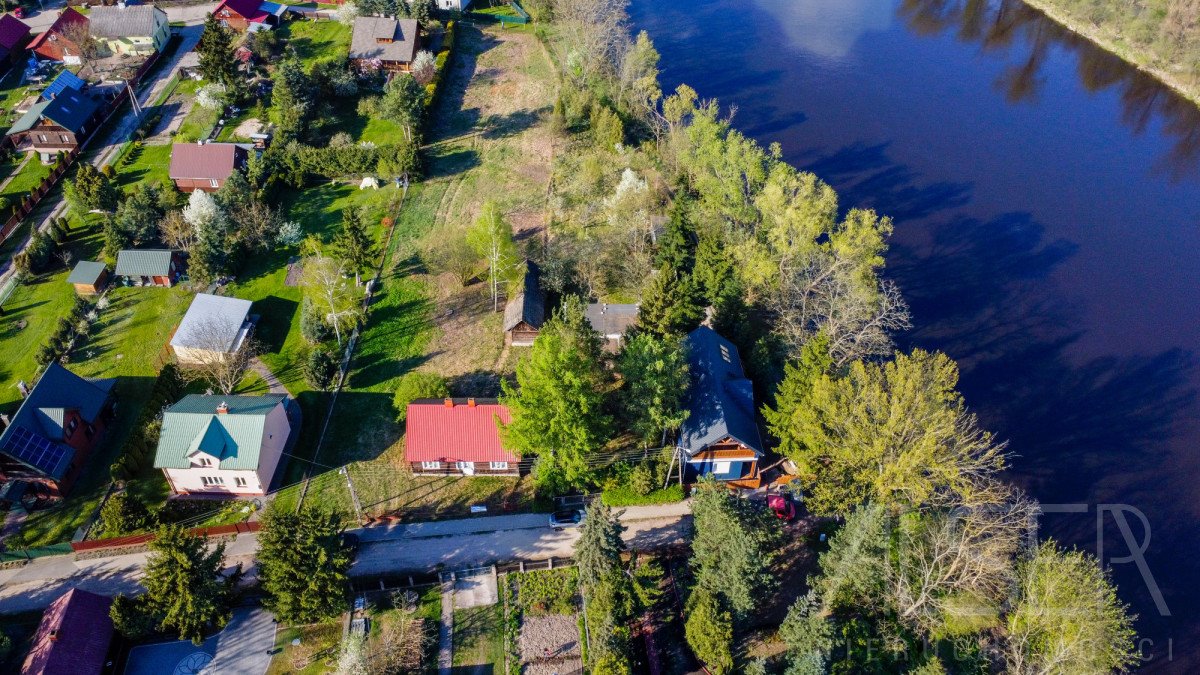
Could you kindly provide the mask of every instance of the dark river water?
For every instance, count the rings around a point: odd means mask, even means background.
[[[779,142],[789,162],[818,174],[840,192],[844,206],[870,206],[897,220],[887,274],[900,283],[913,309],[915,327],[900,343],[944,350],[962,365],[961,389],[987,426],[1009,440],[1015,456],[1010,477],[1046,504],[1041,534],[1096,552],[1110,565],[1123,597],[1138,615],[1147,672],[1200,671],[1200,429],[1196,391],[1200,384],[1195,357],[1200,344],[1200,111],[1155,82],[1060,29],[1017,1],[972,2],[917,0],[632,0],[634,26],[648,31],[662,54],[663,86],[690,83],[702,96],[736,108],[735,125],[763,143]]]

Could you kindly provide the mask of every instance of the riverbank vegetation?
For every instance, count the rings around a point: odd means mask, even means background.
[[[782,161],[781,147],[764,148],[735,129],[727,112],[686,85],[664,93],[658,83],[658,52],[644,33],[631,40],[621,0],[558,0],[527,3],[534,17],[554,17],[538,30],[560,71],[560,88],[550,119],[558,134],[547,236],[528,247],[559,310],[515,372],[518,387],[504,387],[514,420],[507,431],[517,448],[553,448],[533,465],[539,486],[555,490],[584,487],[604,477],[596,457],[622,423],[609,416],[630,383],[593,368],[597,347],[572,296],[611,301],[640,297],[640,332],[670,345],[709,315],[715,329],[739,347],[779,452],[796,464],[812,515],[828,517],[836,532],[807,580],[808,595],[784,583],[778,528],[772,518],[714,485],[702,484],[694,502],[696,530],[686,605],[688,643],[713,672],[949,672],[1005,669],[1014,672],[1104,672],[1130,667],[1135,659],[1131,618],[1096,559],[1049,543],[1033,545],[1038,504],[1000,478],[1010,458],[1005,444],[981,428],[957,391],[958,367],[943,353],[897,352],[891,337],[911,324],[901,290],[881,275],[893,222],[870,210],[841,208],[832,187]],[[591,552],[621,547],[599,513],[580,546],[580,584],[585,597],[615,592],[603,573],[584,573]],[[588,660],[595,672],[627,672],[630,655],[622,640],[590,648]],[[787,591],[796,599],[778,631],[758,631],[762,603]],[[657,432],[677,425],[678,400],[659,400]],[[537,403],[563,399],[579,403],[568,411]],[[552,369],[573,388],[546,377]]]
[[[1060,23],[1092,40],[1104,48],[1149,71],[1193,100],[1200,102],[1200,4],[1192,0],[1024,0],[1029,4],[1041,10]]]

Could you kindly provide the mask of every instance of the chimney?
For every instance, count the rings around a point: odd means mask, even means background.
[[[476,400],[473,398],[468,398],[468,407],[476,407]]]
[[[216,414],[228,414],[229,408],[226,402],[222,401],[216,408]]]
[[[454,402],[452,398],[445,398],[444,401],[444,406],[448,408],[453,408],[454,406]]]
[[[59,636],[59,629],[55,628],[49,632],[49,639],[53,642],[58,640]]]

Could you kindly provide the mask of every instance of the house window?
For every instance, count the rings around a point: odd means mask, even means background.
[[[236,487],[247,487],[247,479],[243,477],[235,477],[235,483]]]
[[[43,134],[39,134],[38,136],[39,142],[43,143],[47,142],[47,137]]]
[[[493,461],[489,463],[489,468],[492,470],[507,470],[509,467],[509,463],[506,461]]]
[[[210,187],[215,188],[219,188],[218,180],[216,179],[210,179]]]
[[[474,462],[466,461],[456,461],[456,468],[463,472],[472,472],[474,469]]]
[[[211,458],[207,457],[199,457],[198,460],[198,464],[203,467],[212,467],[212,462]]]
[[[728,474],[731,469],[731,461],[718,461],[713,463],[713,473],[718,474]]]
[[[60,134],[60,138],[62,143],[66,144],[70,142],[68,136],[64,134]]]
[[[441,468],[441,463],[437,461],[424,461],[420,463],[422,469],[431,470],[435,470]]]
[[[70,437],[78,426],[78,421],[76,418],[72,418],[66,427],[66,436]]]
[[[217,476],[202,476],[201,479],[203,485],[208,486],[215,486],[224,485],[224,478]]]

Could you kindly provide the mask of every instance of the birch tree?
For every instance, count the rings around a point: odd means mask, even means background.
[[[501,286],[515,281],[518,277],[520,261],[510,225],[494,202],[488,201],[483,206],[480,214],[467,234],[468,241],[479,255],[486,260],[488,267],[488,280],[493,300],[494,310],[498,310]]]
[[[348,333],[361,317],[360,297],[355,286],[347,277],[345,263],[332,257],[318,253],[307,258],[304,262],[301,282],[308,296],[319,311],[326,324],[333,330],[340,349],[344,346],[344,334]]]

